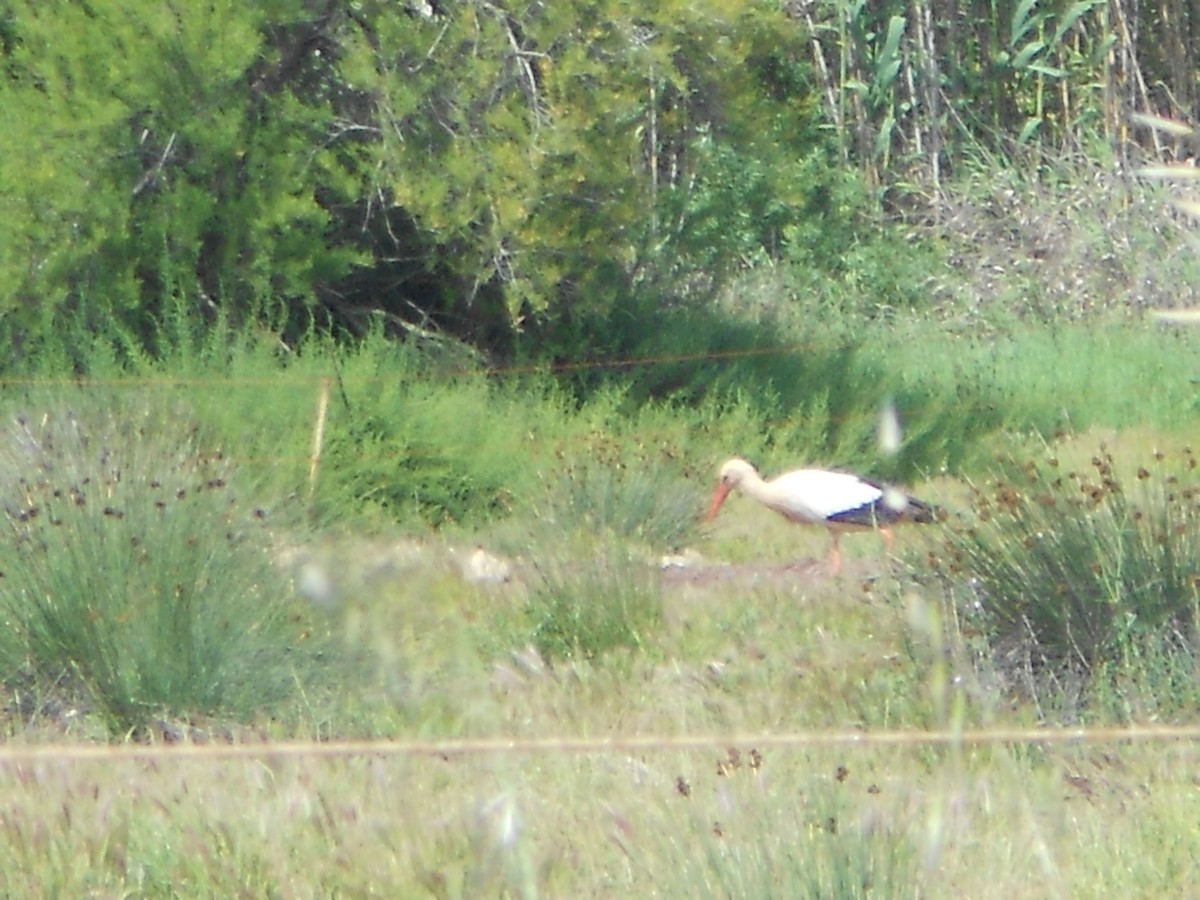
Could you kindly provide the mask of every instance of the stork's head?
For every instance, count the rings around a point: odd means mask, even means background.
[[[712,497],[705,521],[710,522],[715,518],[721,506],[731,490],[741,484],[746,478],[757,474],[753,466],[741,458],[733,458],[723,464],[720,470],[718,483]]]

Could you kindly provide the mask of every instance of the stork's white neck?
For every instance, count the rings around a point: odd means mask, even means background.
[[[764,480],[756,470],[748,466],[746,470],[742,473],[735,485],[738,490],[747,496],[765,505],[772,505],[772,500],[776,499],[771,484]]]

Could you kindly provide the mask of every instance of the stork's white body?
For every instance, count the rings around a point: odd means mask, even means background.
[[[743,493],[795,522],[806,524],[826,524],[839,514],[870,507],[882,498],[883,490],[850,474],[817,469],[800,469],[783,474],[768,482],[758,477],[744,477],[738,486]]]
[[[708,522],[714,518],[731,490],[736,489],[793,522],[825,526],[830,531],[832,542],[830,560],[833,573],[840,572],[841,562],[839,536],[841,531],[857,528],[876,528],[882,533],[889,554],[894,540],[890,525],[905,519],[927,523],[933,518],[930,507],[899,490],[881,485],[848,473],[818,469],[801,469],[788,472],[768,481],[761,478],[752,465],[742,459],[731,459],[723,465],[707,516]]]

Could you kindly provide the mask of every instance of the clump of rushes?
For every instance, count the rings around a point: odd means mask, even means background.
[[[536,513],[538,519],[560,529],[567,523],[582,523],[591,531],[612,535],[622,540],[639,541],[656,548],[672,548],[680,545],[695,526],[704,501],[701,490],[687,480],[676,450],[665,441],[657,446],[623,448],[615,438],[595,433],[588,437],[587,447],[583,453],[571,456],[559,451],[557,467],[547,478]]]
[[[1155,450],[1139,463],[1118,467],[1104,444],[1091,458],[1075,468],[1060,463],[1052,448],[1043,456],[1023,461],[1006,457],[991,483],[973,489],[970,512],[943,532],[942,546],[930,553],[929,564],[943,575],[957,602],[961,620],[977,623],[999,658],[1020,658],[1037,666],[1066,667],[1085,673],[1124,659],[1143,640],[1190,640],[1196,625],[1200,580],[1200,485],[1196,459],[1190,448],[1170,455]]]
[[[269,557],[266,513],[235,491],[236,469],[219,449],[201,447],[195,433],[174,416],[127,410],[82,416],[67,412],[19,416],[0,427],[0,628],[0,672],[25,713],[70,704],[98,715],[112,734],[138,733],[157,717],[243,720],[277,703],[297,687],[303,624],[290,608]]]
[[[640,649],[659,631],[662,621],[662,600],[657,581],[643,563],[632,558],[617,545],[599,549],[597,555],[552,556],[533,562],[537,577],[531,588],[527,616],[530,641],[543,658],[553,662],[571,658],[594,659],[616,649]]]

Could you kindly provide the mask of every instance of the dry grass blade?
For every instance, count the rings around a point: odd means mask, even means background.
[[[1191,325],[1200,324],[1200,309],[1183,309],[1179,310],[1157,310],[1152,312],[1153,317],[1159,321],[1170,324],[1184,324]]]
[[[1166,164],[1162,165],[1143,167],[1137,170],[1138,176],[1143,178],[1167,180],[1200,180],[1200,169],[1188,164]]]
[[[1181,199],[1172,201],[1172,205],[1177,209],[1195,218],[1200,219],[1200,202],[1193,200],[1184,200]]]
[[[1179,136],[1190,136],[1197,132],[1195,128],[1182,122],[1153,114],[1135,113],[1130,116],[1134,123]]]

